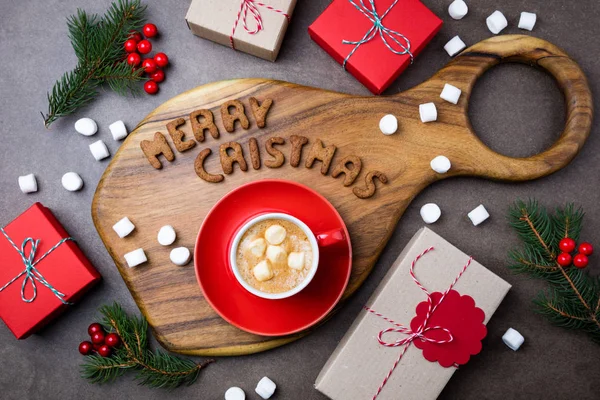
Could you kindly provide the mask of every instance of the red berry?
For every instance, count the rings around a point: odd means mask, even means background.
[[[120,337],[115,333],[110,333],[106,336],[105,341],[106,345],[110,347],[117,347],[120,343]]]
[[[135,41],[136,43],[142,40],[142,34],[138,32],[133,30],[129,32],[128,40],[129,39],[131,39]]]
[[[567,267],[571,265],[572,259],[571,255],[570,254],[565,252],[566,253],[563,253],[559,254],[556,260],[559,265],[563,267]]]
[[[158,30],[156,26],[156,25],[150,23],[143,25],[143,31],[144,35],[148,38],[151,38],[157,35],[158,34]]]
[[[91,339],[92,343],[97,344],[103,344],[105,340],[105,336],[103,332],[97,332],[92,335],[91,334]]]
[[[127,53],[131,53],[136,51],[137,49],[137,43],[136,41],[132,39],[128,39],[124,44],[124,48]]]
[[[127,58],[127,63],[132,66],[135,67],[139,65],[141,61],[141,56],[137,53],[130,53]]]
[[[110,356],[111,352],[111,351],[110,347],[106,345],[102,345],[98,350],[98,352],[102,357],[106,357]]]
[[[165,74],[163,70],[158,69],[158,70],[150,75],[150,79],[155,82],[158,83],[162,82],[165,78]]]
[[[142,54],[147,54],[151,52],[152,50],[152,45],[149,41],[144,39],[137,43],[137,50]]]
[[[103,343],[99,344],[94,344],[92,345],[93,349],[93,350],[97,352],[98,351],[100,347],[104,345]]]
[[[582,254],[577,254],[573,259],[573,264],[578,268],[585,268],[588,264],[588,258],[586,255]]]
[[[158,66],[162,68],[167,66],[169,62],[169,60],[166,54],[164,53],[158,53],[154,56],[154,60]]]
[[[91,336],[96,333],[101,332],[99,333],[104,333],[104,330],[101,324],[97,323],[92,323],[88,328],[88,334]]]
[[[579,245],[578,252],[587,256],[592,255],[593,253],[593,247],[590,243],[584,242]]]
[[[147,93],[152,95],[157,93],[159,89],[158,84],[155,82],[151,80],[149,81],[147,81],[144,85],[144,89]]]
[[[151,74],[157,71],[157,65],[153,58],[146,58],[142,63],[142,67],[147,74]]]
[[[562,252],[569,253],[573,252],[575,249],[576,245],[575,241],[571,238],[563,238],[559,243],[559,247]]]
[[[85,355],[87,355],[91,353],[93,348],[93,344],[91,342],[87,341],[82,341],[79,346],[79,350],[80,354]]]

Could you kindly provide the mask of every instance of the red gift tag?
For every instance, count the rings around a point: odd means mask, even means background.
[[[374,25],[370,0],[334,0],[309,28],[310,37],[342,65],[347,58],[346,69],[374,94],[379,94],[389,86],[412,62],[409,54],[398,55],[391,51],[378,32],[367,42],[362,44],[348,57],[356,46],[352,44],[344,44],[344,41],[356,42],[361,40]],[[374,0],[376,16],[382,17],[381,24],[389,33],[382,33],[390,46],[402,52],[402,47],[391,38],[390,34],[404,42],[401,38],[390,31],[398,32],[409,40],[411,56],[416,57],[441,28],[443,21],[418,0]],[[356,6],[362,9],[364,13],[358,10]]]
[[[447,340],[449,332],[452,336],[452,340],[442,344],[431,341],[414,340],[414,345],[423,351],[424,358],[432,362],[437,362],[443,367],[466,364],[472,355],[478,354],[482,348],[481,340],[487,335],[487,329],[484,324],[485,314],[480,308],[476,307],[475,302],[472,297],[465,295],[461,296],[457,291],[451,289],[440,304],[439,302],[443,295],[440,291],[431,294],[432,306],[436,308],[427,321],[427,327],[434,327],[438,326],[445,329],[431,329],[424,334],[427,338],[439,341]],[[416,306],[416,315],[412,320],[410,326],[415,333],[421,326],[426,317],[429,307],[428,301],[423,301]]]

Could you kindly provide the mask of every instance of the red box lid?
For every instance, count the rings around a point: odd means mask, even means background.
[[[19,340],[25,338],[39,329],[67,308],[51,290],[40,282],[36,281],[37,293],[35,300],[29,303],[22,300],[21,289],[26,275],[23,275],[0,292],[0,317]],[[44,279],[57,290],[65,294],[64,300],[74,302],[91,287],[102,278],[73,240],[66,241],[35,266]],[[34,260],[38,259],[61,240],[69,236],[50,210],[40,203],[36,203],[5,227],[4,230],[20,250],[23,240],[29,237],[40,240]],[[26,268],[20,255],[0,231],[0,288]],[[27,282],[25,295],[28,299],[33,293],[31,282]],[[28,243],[25,252],[26,256],[30,254],[31,247]]]
[[[365,6],[367,10],[371,10],[371,0],[334,0],[309,28],[309,35],[341,65],[356,45],[342,43],[345,41],[360,41],[373,26],[373,22],[355,7],[353,3],[364,9],[361,4]],[[380,94],[412,63],[409,54],[397,55],[388,49],[378,32],[373,39],[361,45],[347,61],[346,69],[370,90],[375,94]],[[415,58],[442,27],[443,21],[418,0],[374,0],[375,8],[380,18],[393,3],[397,2],[382,20],[382,25],[407,37],[410,42],[410,50]],[[389,43],[398,51],[403,51],[393,40],[386,36]],[[398,38],[403,45],[404,40]]]

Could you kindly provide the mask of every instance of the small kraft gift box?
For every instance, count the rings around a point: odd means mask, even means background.
[[[102,278],[49,209],[40,203],[36,203],[6,226],[0,229],[0,317],[12,332],[17,339],[23,339],[34,333],[55,318]]]
[[[271,61],[275,61],[277,57],[297,0],[266,0],[262,1],[250,0],[193,0],[185,18],[189,28],[195,35],[252,55]]]
[[[481,342],[488,332],[485,326],[509,290],[511,285],[462,252],[431,230],[422,227],[413,237],[376,290],[319,374],[315,385],[316,389],[334,400],[353,400],[376,399],[385,400],[436,399],[459,365],[465,364],[483,348]]]
[[[443,21],[418,0],[334,0],[308,29],[310,37],[348,71],[374,94],[380,94],[408,67],[441,28]]]

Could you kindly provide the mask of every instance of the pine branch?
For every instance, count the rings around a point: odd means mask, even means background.
[[[73,71],[65,73],[61,79],[56,82],[52,90],[48,95],[48,113],[43,115],[45,126],[48,127],[59,118],[74,113],[77,109],[90,103],[97,95],[97,87],[106,83],[119,94],[136,93],[134,83],[143,79],[142,71],[133,69],[125,61],[126,54],[123,45],[131,30],[137,30],[143,25],[146,6],[142,6],[139,0],[117,0],[100,20],[96,15],[90,15],[79,9],[76,15],[69,17],[67,21],[71,42],[78,59],[78,65]]]
[[[574,267],[561,267],[555,259],[559,251],[559,241],[566,237],[578,240],[584,214],[581,208],[577,209],[571,204],[556,210],[555,215],[549,215],[545,208],[539,206],[536,201],[531,200],[526,203],[518,200],[509,211],[509,222],[524,243],[523,249],[511,251],[509,268],[517,273],[525,273],[533,277],[544,279],[552,286],[548,292],[540,293],[534,301],[537,311],[545,316],[554,324],[571,329],[586,331],[594,341],[600,343],[600,278],[591,276],[582,270]]]
[[[137,371],[136,378],[141,385],[147,385],[152,387],[172,389],[182,385],[190,385],[196,381],[202,368],[214,361],[208,360],[201,364],[160,351],[153,352],[148,349],[147,322],[144,317],[129,317],[118,303],[112,305],[101,307],[100,312],[103,316],[103,321],[105,328],[118,334],[122,342],[122,346],[110,357],[88,356],[86,363],[82,365],[82,376],[93,383],[104,383],[115,379],[123,374],[125,370],[132,369]]]

